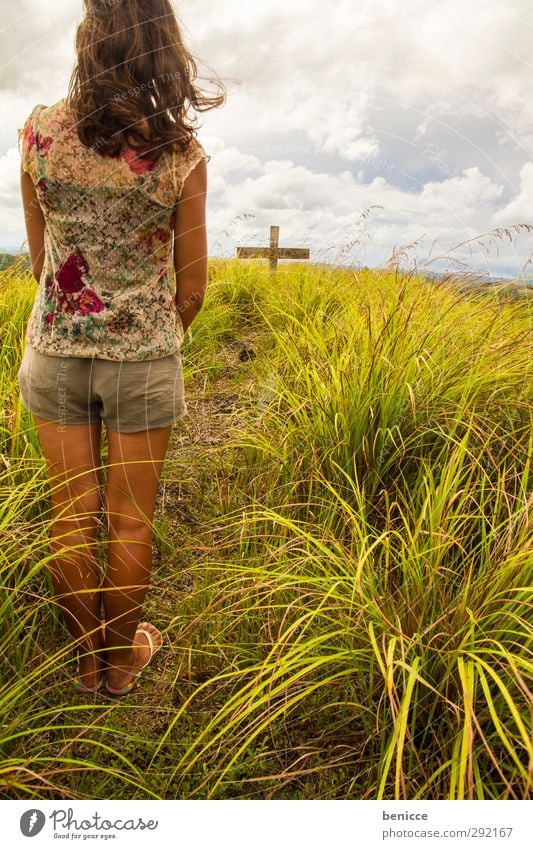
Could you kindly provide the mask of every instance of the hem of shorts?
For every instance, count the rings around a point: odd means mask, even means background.
[[[188,411],[179,416],[171,419],[167,421],[160,424],[152,425],[148,427],[129,429],[128,428],[119,430],[116,428],[105,426],[109,429],[116,433],[131,433],[144,432],[174,424],[175,422],[179,421],[188,415]]]
[[[91,425],[101,421],[101,417],[97,417],[88,421],[85,419],[81,421],[73,420],[69,419],[68,421],[57,419],[52,419],[47,415],[43,414],[43,412],[28,405],[19,393],[19,396],[22,404],[27,411],[42,418],[51,423],[56,424],[59,426],[80,425]]]
[[[189,413],[184,413],[183,415],[160,424],[156,424],[149,427],[136,428],[132,429],[126,428],[118,429],[107,425],[104,420],[100,417],[88,420],[74,420],[62,421],[58,419],[51,419],[46,415],[39,411],[31,408],[22,401],[23,405],[27,411],[44,419],[49,422],[57,425],[63,427],[85,425],[92,425],[96,423],[101,422],[105,424],[106,428],[118,433],[130,433],[143,432],[150,430],[168,426],[184,418]]]
[[[100,415],[92,419],[79,421],[70,419],[67,421],[62,421],[59,419],[51,419],[40,411],[29,406],[19,391],[19,397],[22,404],[27,411],[44,419],[52,423],[60,426],[79,425],[91,425],[100,422],[104,423],[108,429],[108,426]],[[130,429],[124,429],[120,430],[112,427],[110,429],[118,433],[130,433],[141,432],[171,425],[187,416],[190,412],[186,410],[179,416],[166,421],[161,424],[153,425],[149,427]]]

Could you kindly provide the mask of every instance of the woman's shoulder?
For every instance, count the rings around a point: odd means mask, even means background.
[[[39,103],[35,105],[29,113],[28,118],[39,115],[43,116],[45,118],[56,116],[60,113],[64,114],[66,109],[65,99],[63,98],[51,104],[47,104]]]
[[[39,115],[47,108],[45,104],[36,104],[31,110],[24,119],[23,123],[23,127],[26,129],[31,128]]]
[[[72,127],[72,122],[69,118],[64,98],[51,104],[44,104],[40,103],[34,106],[24,123],[24,128],[30,128],[35,132],[45,133],[49,135],[60,132],[69,131]]]
[[[186,161],[197,160],[202,157],[205,157],[208,161],[211,157],[206,152],[202,144],[197,136],[193,136],[186,150],[182,155]]]
[[[196,136],[192,136],[185,152],[177,148],[173,151],[177,170],[178,178],[184,180],[202,158],[207,162],[212,158],[206,151],[202,144]]]

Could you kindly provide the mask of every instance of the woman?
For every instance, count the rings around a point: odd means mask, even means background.
[[[139,620],[152,568],[152,523],[159,479],[173,422],[186,415],[180,348],[184,334],[202,306],[207,280],[207,245],[205,215],[208,156],[184,120],[189,104],[201,112],[225,103],[225,91],[210,99],[195,86],[197,66],[184,44],[170,0],[85,0],[85,15],[76,32],[77,61],[67,96],[51,106],[36,105],[19,133],[22,160],[21,187],[32,269],[39,286],[26,331],[26,347],[18,375],[22,402],[33,414],[52,484],[51,557],[48,562],[57,601],[78,648],[77,690],[93,693],[104,687],[113,695],[129,694],[163,642],[156,626]],[[107,568],[102,587],[95,552],[102,503],[108,520]],[[106,426],[109,463],[103,500],[100,493],[100,447],[102,419]]]

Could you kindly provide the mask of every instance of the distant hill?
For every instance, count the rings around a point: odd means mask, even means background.
[[[15,259],[15,255],[7,253],[0,252],[0,270],[7,268],[13,261]]]
[[[20,254],[14,254],[6,252],[0,252],[0,270],[4,270],[17,260],[21,263],[22,267],[26,268],[30,268],[30,259],[28,253]]]
[[[452,283],[462,289],[477,288],[482,290],[497,286],[503,292],[514,295],[525,295],[533,298],[533,279],[525,277],[520,278],[502,277],[481,274],[477,272],[463,272],[459,271],[443,272],[428,270],[422,268],[419,273],[429,281],[437,284],[443,282]],[[27,270],[31,268],[29,253],[14,253],[0,250],[0,272],[11,266],[16,261],[19,265],[19,270]],[[370,267],[351,264],[340,266],[334,264],[322,262],[318,263],[304,263],[327,270],[340,269],[351,269],[361,271],[368,271]],[[384,273],[389,269],[376,267],[371,270],[376,273],[381,271]],[[227,259],[231,264],[232,258],[225,258],[213,257],[212,260]],[[402,273],[407,270],[400,267],[398,271]]]

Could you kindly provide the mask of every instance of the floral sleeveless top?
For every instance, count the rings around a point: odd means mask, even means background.
[[[211,159],[197,140],[193,138],[186,152],[175,149],[164,151],[157,162],[138,159],[136,151],[125,149],[118,159],[105,156],[81,144],[64,98],[51,106],[37,104],[18,133],[23,169],[30,174],[45,221],[44,265],[26,332],[26,341],[42,353],[57,356],[95,357],[112,360],[150,360],[176,353],[183,342],[183,327],[176,303],[173,246],[175,210],[185,179],[201,158]]]

